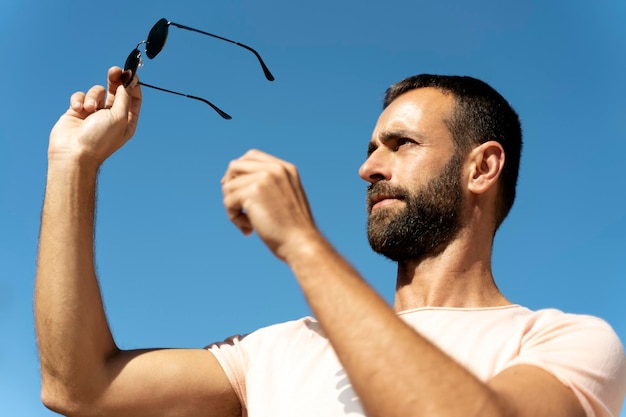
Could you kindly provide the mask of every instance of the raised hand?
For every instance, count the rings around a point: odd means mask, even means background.
[[[55,125],[50,135],[48,154],[50,160],[65,159],[92,163],[98,166],[132,137],[137,127],[141,104],[141,92],[136,79],[127,88],[123,88],[122,69],[118,67],[111,67],[108,72],[108,88],[98,85],[92,87],[86,92],[76,92],[71,96],[69,109],[63,114]]]
[[[303,244],[305,240],[318,235],[306,196],[301,184],[297,170],[292,164],[257,150],[251,150],[240,158],[231,162],[222,180],[222,186],[226,211],[232,222],[246,235],[256,231],[259,236],[276,256],[284,261],[288,255],[289,249]]]

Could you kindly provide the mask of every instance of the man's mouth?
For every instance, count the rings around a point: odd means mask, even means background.
[[[391,185],[385,182],[377,182],[369,185],[367,192],[367,205],[368,213],[371,213],[372,211],[400,201],[404,201],[408,196],[404,189],[400,187]]]
[[[380,194],[378,195],[373,195],[368,198],[368,207],[370,212],[383,207],[389,204],[392,204],[399,201],[401,201],[404,199],[402,197],[395,195]]]

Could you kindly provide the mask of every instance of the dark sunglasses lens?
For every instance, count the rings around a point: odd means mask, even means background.
[[[166,42],[168,34],[168,28],[169,24],[166,18],[162,18],[153,26],[149,33],[146,45],[146,54],[148,58],[152,59],[158,55],[158,54],[163,48]]]
[[[134,77],[135,73],[136,73],[141,61],[141,55],[140,51],[136,48],[129,54],[126,60],[124,67],[124,71],[122,75],[122,79],[125,86],[128,86]]]

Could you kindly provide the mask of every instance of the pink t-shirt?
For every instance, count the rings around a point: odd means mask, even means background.
[[[483,381],[488,380],[506,368],[520,364],[536,365],[549,372],[574,391],[584,408],[588,417],[618,417],[626,390],[626,358],[623,347],[614,331],[605,321],[591,316],[568,314],[552,309],[533,311],[517,305],[503,307],[471,309],[451,308],[422,308],[403,312],[398,315],[415,329]],[[347,376],[317,321],[309,316],[301,319],[263,328],[243,337],[237,336],[208,347],[221,364],[241,402],[245,416],[302,417],[365,416],[364,412]]]

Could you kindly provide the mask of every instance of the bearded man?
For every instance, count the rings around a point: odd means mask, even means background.
[[[290,266],[315,316],[275,325],[199,349],[144,350],[126,351],[118,349],[107,324],[93,264],[93,224],[97,172],[102,162],[134,135],[142,96],[136,79],[125,89],[120,67],[109,70],[108,96],[100,85],[71,97],[70,107],[55,126],[50,137],[48,177],[42,220],[36,289],[36,320],[42,375],[42,398],[47,407],[69,416],[387,416],[504,416],[535,417],[618,416],[626,389],[626,360],[622,345],[610,326],[598,318],[568,314],[552,309],[533,311],[509,301],[497,288],[491,269],[492,239],[514,202],[522,141],[518,116],[504,98],[484,82],[468,77],[421,75],[403,80],[389,89],[359,174],[367,183],[368,236],[373,249],[398,263],[395,302],[391,308],[317,230],[294,165],[254,149],[229,164],[222,181],[225,209],[233,223],[246,235],[255,231],[275,256]]]

